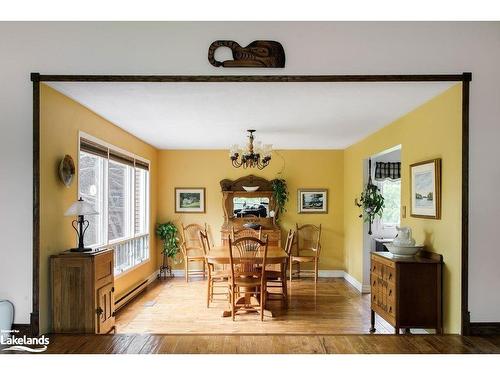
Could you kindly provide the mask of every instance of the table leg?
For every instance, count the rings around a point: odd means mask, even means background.
[[[260,301],[254,295],[254,289],[242,288],[244,295],[239,297],[236,301],[236,304],[249,305],[258,305]],[[274,313],[270,310],[264,309],[264,316],[269,317],[274,317]],[[231,317],[231,311],[230,306],[228,310],[223,311],[222,317]],[[244,309],[249,313],[256,313],[260,312],[255,308],[253,307],[248,308]],[[237,307],[237,311],[244,308],[244,306],[240,306],[242,307]]]

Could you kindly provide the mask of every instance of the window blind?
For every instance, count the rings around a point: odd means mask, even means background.
[[[134,167],[134,163],[135,159],[131,157],[110,149],[109,152],[109,159],[124,164]]]
[[[149,163],[136,159],[135,160],[135,167],[141,169],[148,171],[149,171]]]
[[[108,149],[107,147],[97,143],[84,138],[80,138],[80,150],[98,156],[106,158],[108,158]]]
[[[135,159],[134,157],[120,153],[120,152],[98,143],[82,137],[80,139],[80,150],[84,152],[92,154],[118,162],[134,167],[148,171],[149,171],[149,163],[141,160]]]

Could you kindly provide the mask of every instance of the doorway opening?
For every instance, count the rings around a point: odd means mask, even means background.
[[[392,242],[397,233],[397,228],[405,214],[405,209],[401,204],[401,161],[402,145],[397,145],[371,156],[363,161],[363,168],[364,172],[363,183],[365,187],[371,177],[372,184],[376,185],[384,198],[384,208],[381,216],[376,216],[371,226],[372,234],[369,234],[369,223],[365,222],[363,230],[363,293],[370,293],[370,252],[387,251],[385,244]]]

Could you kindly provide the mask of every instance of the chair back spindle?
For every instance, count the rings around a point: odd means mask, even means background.
[[[304,255],[304,252],[309,253],[315,253],[318,257],[321,249],[320,241],[321,239],[321,230],[322,232],[321,224],[317,226],[311,224],[307,224],[300,226],[296,223],[296,248],[298,256]]]
[[[265,268],[267,260],[268,243],[267,236],[266,236],[264,241],[254,237],[243,237],[233,241],[232,237],[229,238],[229,249],[231,272],[233,280],[238,277],[247,277],[260,278],[263,282]]]
[[[285,244],[285,252],[286,252],[288,256],[290,256],[294,242],[295,236],[295,231],[291,229],[290,229],[287,235],[287,238]]]
[[[210,244],[208,239],[208,235],[206,231],[199,231],[199,239],[202,246],[202,249],[205,256],[209,254],[210,248]],[[204,263],[208,270],[209,278],[210,280],[212,268],[208,261],[206,257]]]
[[[258,230],[250,228],[244,228],[237,230],[236,231],[234,227],[231,228],[231,233],[233,240],[239,239],[245,237],[253,237],[262,240],[262,230],[260,227]]]
[[[203,255],[202,243],[198,233],[205,232],[203,233],[208,234],[206,222],[203,226],[196,224],[190,224],[185,227],[184,224],[181,224],[182,230],[182,245],[184,252],[186,256],[196,256]]]

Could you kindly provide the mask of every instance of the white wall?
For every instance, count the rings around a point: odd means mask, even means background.
[[[471,93],[470,176],[471,180],[470,221],[470,308],[472,321],[500,321],[500,294],[491,292],[500,286],[500,253],[496,240],[500,203],[496,197],[500,179],[499,121],[500,117],[500,23],[277,23],[39,23],[0,23],[0,177],[0,231],[2,242],[0,253],[0,297],[12,300],[17,308],[16,323],[28,323],[31,301],[32,124],[30,72],[61,74],[373,74],[396,73],[459,73],[470,70],[473,74]],[[253,69],[226,70],[212,67],[207,60],[207,48],[214,39],[233,39],[243,44],[259,39],[274,39],[283,43],[287,57],[286,68],[281,70]]]

